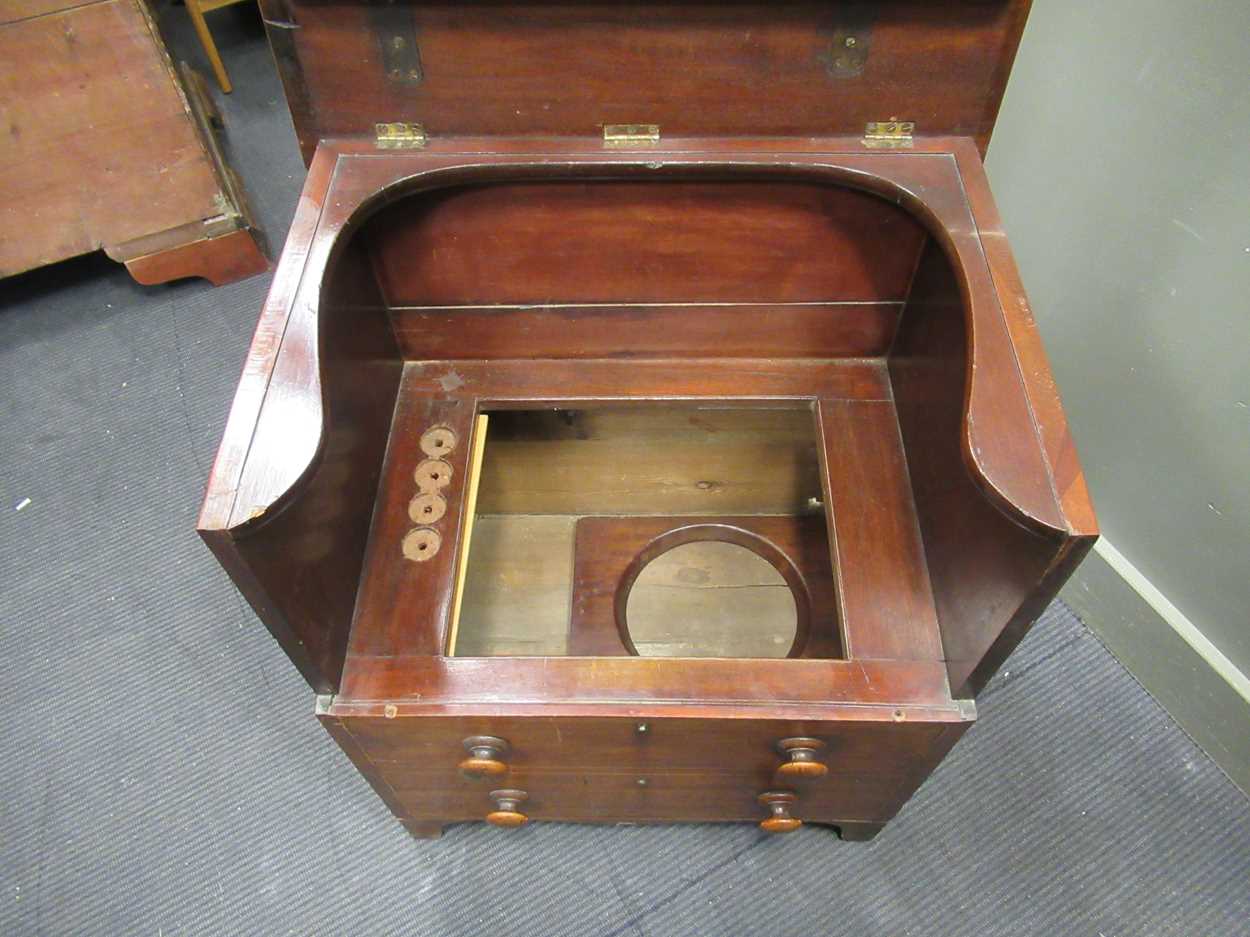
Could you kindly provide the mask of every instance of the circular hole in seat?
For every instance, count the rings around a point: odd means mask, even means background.
[[[735,543],[713,540],[702,540],[680,544],[657,555],[643,566],[628,593],[625,610],[625,626],[639,656],[664,657],[785,658],[793,651],[798,627],[798,610],[791,586],[773,564],[751,549]]]

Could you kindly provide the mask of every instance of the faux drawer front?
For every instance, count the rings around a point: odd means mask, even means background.
[[[750,774],[652,773],[568,773],[553,771],[515,771],[499,781],[473,782],[441,775],[406,771],[392,765],[382,772],[408,817],[416,819],[481,820],[493,807],[489,792],[499,788],[519,789],[528,795],[520,809],[532,820],[559,820],[577,822],[634,821],[759,821],[766,813],[757,800],[758,795],[777,786],[768,778],[760,779]],[[888,819],[913,791],[919,779],[910,776],[832,772],[824,778],[789,786],[799,795],[792,813],[798,818],[811,821],[857,820],[880,821]]]
[[[759,820],[764,814],[756,798],[767,789],[794,789],[800,796],[794,815],[809,820],[884,820],[895,814],[968,723],[918,722],[828,722],[733,719],[543,718],[347,717],[340,721],[408,818],[479,821],[491,810],[491,789],[520,789],[529,795],[523,810],[530,818],[578,821],[677,820]],[[824,742],[815,757],[829,769],[824,776],[809,778],[780,777],[776,772],[787,760],[775,747],[781,739],[805,736]],[[470,755],[463,742],[474,735],[506,740],[506,747],[490,756],[500,762],[498,773],[477,779],[464,777],[458,766]]]
[[[809,735],[825,742],[822,758],[831,768],[856,773],[909,773],[932,759],[931,750],[947,730],[962,730],[966,723],[918,722],[834,722],[750,720],[513,717],[509,718],[416,717],[388,719],[346,717],[341,722],[376,765],[404,765],[416,771],[453,774],[466,755],[463,740],[472,736],[495,736],[507,741],[510,749],[504,759],[512,771],[557,770],[568,772],[726,772],[770,777],[783,760],[774,746],[783,738]]]

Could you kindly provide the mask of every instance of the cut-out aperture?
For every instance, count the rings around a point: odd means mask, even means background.
[[[791,652],[799,625],[795,597],[789,584],[774,565],[757,553],[739,544],[719,541],[696,541],[675,546],[646,563],[634,581],[627,599],[625,617],[630,638],[639,656],[751,658],[784,658]]]

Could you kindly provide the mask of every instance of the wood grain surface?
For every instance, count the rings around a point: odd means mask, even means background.
[[[869,120],[915,120],[925,134],[970,136],[985,150],[1028,10],[1030,0],[905,0],[835,5],[807,0],[775,2],[511,3],[505,4],[415,3],[399,17],[381,18],[358,0],[263,0],[262,5],[306,161],[322,138],[372,134],[375,119],[419,122],[435,135],[598,136],[604,124],[654,123],[671,136],[761,136],[802,138],[830,134],[862,135]],[[381,43],[397,34],[418,46],[420,77],[391,76]]]
[[[229,207],[225,184],[190,111],[188,100],[154,24],[141,0],[106,0],[84,3],[19,0],[0,8],[0,98],[4,103],[0,141],[0,225],[7,235],[0,239],[0,277],[100,249],[130,260],[126,246],[174,231],[183,231],[168,247],[191,243],[239,226],[219,224]],[[235,239],[202,247],[193,274],[223,280],[262,271],[265,263],[256,247]],[[166,271],[150,261],[138,266],[141,283],[163,279]]]

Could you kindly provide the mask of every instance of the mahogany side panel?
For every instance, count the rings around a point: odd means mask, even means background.
[[[408,815],[407,807],[373,761],[373,757],[384,753],[379,747],[370,745],[363,745],[355,738],[343,719],[329,714],[323,702],[328,697],[319,697],[317,703],[317,716],[324,729],[334,739],[375,792],[398,819],[405,820]]]
[[[323,426],[321,450],[290,499],[253,513],[227,530],[201,522],[201,532],[306,679],[319,692],[335,692],[342,672],[365,548],[402,368],[387,319],[363,254],[357,247],[344,252],[327,287],[322,307]],[[373,304],[358,305],[373,289]]]
[[[401,649],[409,653],[435,655],[443,653],[456,580],[457,559],[465,533],[469,464],[473,441],[475,405],[471,398],[411,395],[404,388],[396,405],[382,481],[378,489],[373,525],[361,575],[352,641],[352,653],[394,653]],[[417,476],[422,466],[436,463],[420,446],[421,437],[432,427],[448,427],[457,439],[453,449],[437,458],[439,478],[424,487],[445,500],[445,513],[433,524],[415,524],[408,508],[423,487]],[[405,549],[405,539],[419,526],[435,531],[428,548],[420,554]]]
[[[896,118],[918,120],[922,133],[972,136],[983,151],[991,133],[1030,0],[907,0],[838,4],[796,0],[779,2],[507,3],[412,2],[388,18],[359,0],[262,0],[263,9],[306,161],[322,138],[372,134],[375,119],[419,122],[435,135],[598,136],[603,124],[656,123],[669,135],[810,137],[827,134],[862,135],[868,122]],[[381,46],[397,30],[417,43],[414,57],[392,65]]]
[[[1057,386],[1052,375],[1040,334],[979,156],[966,141],[956,141],[954,148],[970,206],[1017,357],[1024,386],[1037,425],[1068,526],[1073,533],[1087,536],[1098,535],[1098,525],[1075,445],[1070,433]]]
[[[942,653],[930,584],[908,477],[907,459],[892,405],[888,402],[852,402],[823,399],[819,404],[819,419],[823,442],[820,451],[833,538],[833,551],[847,656],[853,659],[872,658],[939,660]],[[958,426],[950,436],[958,445]]]
[[[968,343],[957,283],[944,259],[934,249],[924,255],[890,361],[899,420],[909,455],[909,465],[951,686],[955,695],[975,695],[1002,663],[1093,541],[1059,532],[1046,536],[1022,527],[989,501],[972,478],[959,439],[962,424]],[[994,362],[991,366],[1006,366],[1012,362]]]
[[[384,296],[392,306],[694,303],[902,302],[926,232],[913,215],[877,197],[849,188],[782,182],[643,180],[555,181],[448,187],[392,203],[371,218],[361,236],[369,239]]]
[[[325,151],[311,166],[245,360],[223,436],[211,470],[197,526],[201,530],[224,530],[230,526],[246,461],[272,380],[286,331],[294,313],[298,291],[313,242],[336,159],[332,151]],[[320,400],[312,397],[307,403],[319,411]]]

